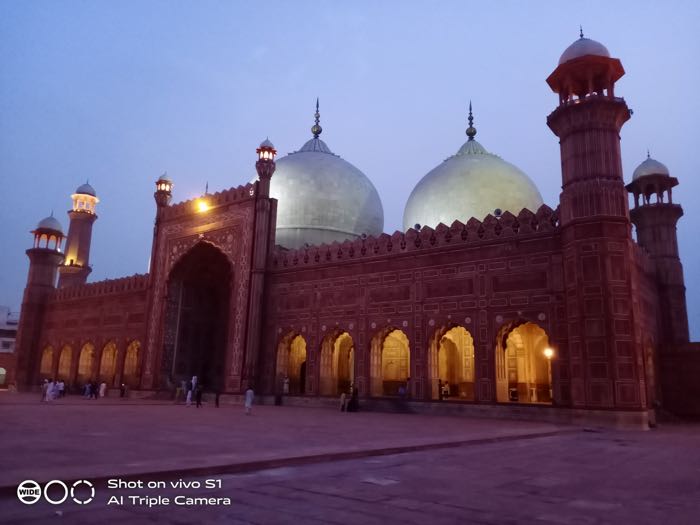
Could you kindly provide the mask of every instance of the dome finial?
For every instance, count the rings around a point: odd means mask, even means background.
[[[582,25],[580,25],[580,38],[584,38],[583,30],[582,29]]]
[[[316,105],[316,109],[314,117],[315,117],[315,123],[311,129],[313,136],[317,139],[322,132],[322,128],[320,125],[319,101],[319,99],[317,96]]]
[[[650,157],[650,152],[648,147],[647,149],[647,159],[651,158]]]
[[[470,99],[469,108],[469,113],[468,120],[469,126],[466,131],[466,133],[468,137],[468,141],[473,141],[477,131],[473,124],[472,103]]]

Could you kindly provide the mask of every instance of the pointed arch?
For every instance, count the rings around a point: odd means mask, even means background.
[[[473,401],[475,397],[474,381],[475,377],[474,343],[471,333],[461,325],[444,325],[436,329],[430,341],[429,354],[429,364],[431,384],[431,399],[449,399],[465,401]],[[442,388],[443,396],[439,395]]]
[[[130,387],[135,387],[138,385],[140,372],[140,360],[139,362],[141,343],[137,340],[131,341],[127,347],[124,359],[123,375],[123,382]]]
[[[282,386],[286,377],[289,381],[289,394],[304,394],[306,390],[307,345],[305,338],[296,332],[290,332],[279,342],[277,353],[277,365],[276,369],[277,373],[278,383]]]
[[[66,382],[70,380],[71,373],[72,359],[72,348],[68,345],[64,345],[61,350],[59,358],[58,369],[57,375],[58,379]]]
[[[349,392],[354,380],[354,342],[348,331],[336,330],[323,339],[321,349],[319,377],[320,395],[337,395],[342,392]]]
[[[40,366],[40,375],[46,378],[53,377],[54,350],[52,346],[48,345],[43,349],[42,356]]]
[[[497,401],[502,402],[537,403],[552,403],[551,367],[551,360],[546,357],[545,349],[549,348],[549,339],[545,330],[535,323],[523,320],[518,320],[506,324],[500,330],[497,339],[496,350]]]
[[[410,346],[408,338],[402,330],[391,327],[386,327],[378,332],[372,339],[370,354],[370,395],[375,396],[394,396],[399,394],[399,390],[402,386],[405,388],[410,377]]]
[[[109,341],[103,348],[100,362],[99,377],[100,381],[104,381],[109,386],[113,386],[116,372],[117,347],[115,341]]]
[[[78,363],[77,381],[80,383],[84,383],[92,380],[93,379],[95,356],[95,348],[93,344],[88,342],[84,344],[80,352]]]

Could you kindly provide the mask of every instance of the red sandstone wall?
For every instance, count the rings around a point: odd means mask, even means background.
[[[119,279],[109,280],[56,290],[47,306],[45,321],[42,331],[40,353],[50,345],[53,349],[52,376],[56,378],[62,349],[67,346],[71,348],[71,369],[69,383],[75,383],[81,349],[87,343],[94,345],[93,376],[98,378],[103,348],[108,342],[115,342],[117,346],[117,372],[112,386],[118,386],[122,381],[121,373],[127,346],[134,341],[140,342],[142,346],[145,337],[146,305],[149,275],[135,275]]]
[[[389,326],[403,330],[410,340],[412,396],[421,399],[429,399],[428,341],[441,326],[462,325],[474,338],[476,399],[480,402],[495,402],[495,347],[499,331],[510,322],[532,321],[545,329],[555,349],[566,332],[563,292],[563,268],[556,213],[544,205],[535,216],[525,209],[517,218],[507,212],[499,219],[489,216],[482,222],[472,219],[465,225],[457,221],[450,227],[426,228],[372,238],[293,251],[277,250],[272,256],[267,280],[264,353],[261,365],[265,391],[276,390],[276,352],[279,341],[291,332],[303,335],[307,342],[308,393],[318,393],[320,349],[322,339],[336,328],[349,332],[355,344],[355,379],[362,395],[368,393],[371,338]],[[560,354],[554,364],[555,398],[560,404],[569,404],[568,356]]]

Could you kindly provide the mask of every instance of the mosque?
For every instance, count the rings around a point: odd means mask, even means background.
[[[355,387],[366,407],[403,401],[418,411],[453,406],[461,411],[564,420],[588,418],[636,426],[649,424],[658,409],[684,414],[700,411],[700,344],[689,342],[683,271],[677,248],[676,223],[684,212],[671,196],[678,181],[661,162],[647,157],[625,185],[620,154],[620,130],[632,113],[613,89],[625,70],[602,44],[582,36],[563,52],[547,83],[559,100],[546,122],[561,144],[562,187],[559,203],[544,204],[536,186],[523,171],[479,143],[470,105],[465,144],[418,181],[405,206],[402,231],[385,234],[382,202],[370,179],[323,142],[318,103],[311,138],[297,151],[277,160],[274,145],[267,139],[257,148],[257,178],[248,184],[173,205],[170,199],[174,182],[164,175],[155,182],[155,220],[149,273],[88,284],[91,236],[99,200],[94,187],[83,183],[72,195],[68,235],[54,216],[41,220],[34,231],[17,343],[16,384],[29,389],[44,378],[59,377],[72,386],[99,379],[114,388],[127,383],[133,395],[163,395],[194,374],[207,389],[234,400],[249,384],[268,402],[288,388],[284,403],[321,403]]]

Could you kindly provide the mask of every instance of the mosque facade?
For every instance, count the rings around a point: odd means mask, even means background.
[[[258,395],[310,402],[356,389],[367,404],[403,399],[429,406],[434,402],[498,411],[533,406],[545,417],[575,418],[588,414],[644,426],[660,407],[682,414],[700,410],[700,343],[690,343],[682,268],[676,238],[676,224],[683,213],[671,194],[678,182],[663,164],[648,157],[625,186],[620,153],[620,130],[632,113],[613,89],[625,70],[603,45],[582,36],[567,49],[547,81],[559,103],[546,120],[561,147],[562,187],[559,203],[548,207],[528,175],[479,144],[470,106],[466,143],[418,182],[405,207],[403,232],[383,233],[383,206],[371,180],[322,141],[318,104],[311,139],[297,151],[279,159],[269,139],[257,148],[257,179],[248,184],[172,205],[172,181],[165,175],[156,180],[156,212],[149,273],[88,284],[90,244],[99,198],[90,184],[81,185],[73,195],[68,235],[54,216],[42,220],[35,229],[17,343],[16,384],[31,389],[44,378],[57,377],[75,386],[95,379],[115,388],[126,383],[134,396],[170,392],[194,374],[206,390],[234,397],[253,384]]]

